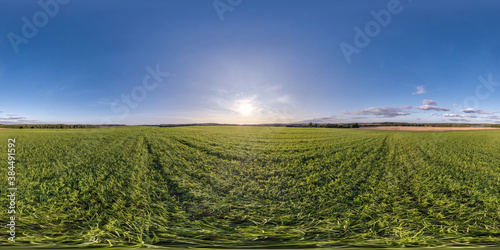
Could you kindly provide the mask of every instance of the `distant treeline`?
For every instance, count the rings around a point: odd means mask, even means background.
[[[375,126],[404,126],[423,127],[500,127],[500,124],[480,124],[458,123],[416,123],[394,122],[384,122],[382,123],[366,123],[358,124],[362,127]]]
[[[349,123],[333,124],[315,123],[311,123],[307,124],[288,124],[284,126],[289,127],[313,127],[332,128],[358,128],[361,126],[357,123]]]
[[[194,124],[169,124],[151,125],[147,125],[145,126],[164,127],[175,127],[194,126],[252,126],[271,127],[284,127],[288,125],[286,124],[278,124],[274,123],[270,124],[228,124],[210,123],[198,123]]]
[[[500,124],[478,124],[456,123],[418,123],[396,122],[370,123],[314,123],[310,122],[310,123],[283,124],[278,123],[268,124],[247,124],[243,125],[239,124],[225,124],[209,123],[187,124],[171,124],[149,125],[147,126],[164,127],[172,127],[195,126],[255,126],[278,127],[309,127],[332,128],[357,128],[364,127],[387,126],[403,126],[426,127],[495,127],[500,128]]]
[[[126,126],[124,125],[79,125],[81,124],[76,125],[56,124],[0,124],[0,128],[4,128],[25,129],[69,129],[90,128],[98,128],[107,127],[122,126]]]
[[[219,126],[228,125],[230,124],[226,124],[208,123],[199,123],[197,124],[169,124],[151,125],[147,125],[145,126],[162,127],[175,127],[192,126]]]
[[[307,124],[287,124],[281,126],[292,127],[310,127],[333,128],[356,128],[365,127],[388,126],[401,126],[424,127],[491,127],[500,128],[500,124],[477,124],[455,123],[416,123],[394,122],[372,123],[340,123],[334,124],[326,123],[328,124],[322,123],[312,123]]]
[[[316,127],[339,128],[357,128],[360,126],[356,123],[346,124],[320,124],[316,123],[302,124],[282,124],[278,123],[266,124],[226,124],[208,123],[204,123],[202,124],[170,124],[152,125],[150,126],[167,127],[171,127],[194,126],[242,126],[265,127]]]

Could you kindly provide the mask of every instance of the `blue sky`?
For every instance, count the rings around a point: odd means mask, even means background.
[[[327,122],[451,122],[500,123],[500,26],[499,1],[366,0],[181,0],[47,0],[35,1],[3,0],[0,12],[0,82],[2,89],[0,104],[0,123],[98,123],[143,124],[214,122],[223,123],[275,123],[304,121]]]

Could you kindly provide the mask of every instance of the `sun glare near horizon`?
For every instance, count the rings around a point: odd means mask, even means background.
[[[252,114],[253,110],[253,106],[249,103],[240,103],[238,109],[239,113],[243,116],[250,116]]]

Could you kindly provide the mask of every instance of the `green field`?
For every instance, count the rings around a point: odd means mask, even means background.
[[[23,246],[56,244],[61,246],[108,245],[118,246],[141,245],[216,247],[279,247],[386,246],[500,246],[500,131],[406,132],[310,128],[251,127],[181,127],[171,128],[129,127],[100,129],[32,130],[6,129],[0,131],[1,184],[2,188],[0,216],[3,225],[2,234],[6,234],[8,221],[7,174],[7,138],[16,138],[16,180],[17,186],[16,245]]]

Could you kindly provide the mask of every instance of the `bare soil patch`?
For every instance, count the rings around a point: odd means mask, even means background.
[[[402,126],[382,126],[378,127],[362,127],[358,129],[369,130],[375,130],[396,131],[447,131],[457,131],[478,130],[495,130],[500,129],[500,128],[478,127],[422,127]]]

